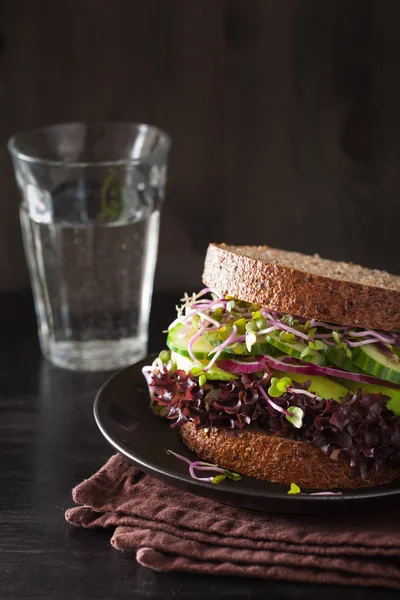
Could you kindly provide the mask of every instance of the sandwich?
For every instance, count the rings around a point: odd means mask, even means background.
[[[191,295],[186,294],[177,308],[177,317],[167,330],[166,347],[154,362],[143,369],[149,388],[151,406],[156,414],[171,421],[171,426],[178,430],[184,443],[199,459],[237,473],[283,485],[295,483],[303,488],[328,490],[371,487],[388,483],[400,476],[400,277],[364,267],[266,247],[236,247],[210,243],[205,260],[203,277],[204,289]]]

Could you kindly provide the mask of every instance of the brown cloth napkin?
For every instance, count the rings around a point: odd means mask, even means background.
[[[69,523],[87,528],[111,526],[115,528],[111,543],[117,550],[135,550],[138,563],[158,571],[185,571],[218,575],[250,576],[291,581],[400,588],[400,526],[397,509],[348,515],[324,516],[287,516],[252,513],[222,505],[175,489],[143,473],[120,455],[115,455],[94,475],[73,489],[73,499],[79,506],[66,511],[66,518]]]

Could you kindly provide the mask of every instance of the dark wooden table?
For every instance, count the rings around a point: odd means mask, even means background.
[[[155,573],[136,564],[134,554],[117,552],[109,545],[110,532],[92,532],[71,528],[64,520],[65,509],[72,505],[71,488],[94,472],[106,461],[112,451],[97,429],[92,416],[92,406],[95,393],[108,374],[78,374],[57,369],[42,359],[38,347],[33,313],[29,297],[9,295],[0,297],[0,582],[1,600],[53,599],[62,600],[132,598],[176,599],[225,598],[233,599],[290,598],[308,599],[321,596],[326,600],[336,600],[339,592],[341,599],[396,599],[398,594],[390,591],[291,584],[272,581]],[[153,306],[152,330],[150,350],[161,348],[163,338],[160,332],[173,316],[176,298],[156,297]]]

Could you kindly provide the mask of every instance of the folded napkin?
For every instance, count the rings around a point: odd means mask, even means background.
[[[250,576],[291,581],[400,588],[400,526],[397,509],[393,508],[383,511],[330,516],[292,516],[252,513],[223,505],[177,490],[143,473],[121,455],[115,455],[94,475],[73,489],[73,499],[79,506],[66,511],[66,518],[69,523],[87,528],[112,526],[115,530],[110,542],[117,550],[135,550],[137,561],[142,565],[158,571],[185,571],[218,575]]]

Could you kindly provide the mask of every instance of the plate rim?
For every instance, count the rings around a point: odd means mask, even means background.
[[[194,479],[188,474],[177,473],[145,459],[135,454],[106,429],[102,422],[99,408],[103,401],[104,392],[117,378],[131,370],[140,369],[143,362],[152,362],[157,355],[153,352],[140,361],[118,371],[109,377],[102,385],[96,394],[93,406],[93,415],[99,430],[112,447],[132,461],[145,471],[153,473],[156,478],[158,474],[176,481],[187,483],[195,487],[210,489],[215,489],[215,483],[200,481]],[[217,487],[236,496],[244,496],[273,499],[283,499],[287,502],[299,503],[297,502],[318,504],[322,502],[341,503],[351,503],[365,500],[369,501],[374,499],[389,498],[400,494],[400,488],[387,489],[380,491],[381,486],[366,488],[364,493],[358,490],[357,495],[349,495],[355,490],[348,488],[349,496],[344,489],[342,495],[313,495],[309,493],[283,494],[280,490],[264,492],[260,490],[241,490],[239,486],[227,484],[223,482]],[[268,482],[271,485],[276,485],[282,488],[289,487]],[[189,449],[185,447],[189,453]]]

